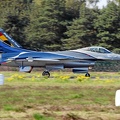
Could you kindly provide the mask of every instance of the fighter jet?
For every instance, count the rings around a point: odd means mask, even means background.
[[[50,77],[50,72],[51,70],[55,70],[67,68],[71,68],[74,73],[85,73],[86,78],[87,77],[90,77],[89,70],[89,68],[94,66],[96,61],[101,60],[101,61],[106,60],[120,60],[120,55],[118,54],[113,53],[106,49],[105,48],[96,46],[83,48],[74,50],[63,51],[49,52],[45,52],[39,51],[41,52],[29,50],[23,48],[10,36],[2,29],[0,29],[0,65],[2,66],[6,66],[19,67],[19,71],[24,72],[28,72],[30,73],[34,67],[42,67],[45,69],[42,74],[44,76]]]

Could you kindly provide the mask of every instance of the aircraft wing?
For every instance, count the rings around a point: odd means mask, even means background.
[[[38,61],[43,62],[57,62],[63,60],[75,60],[78,58],[69,57],[61,58],[63,57],[58,58],[54,59],[56,58],[39,58],[41,57],[36,58],[32,57],[21,58],[17,57],[19,58],[16,58],[12,57],[14,58],[9,58],[5,61],[3,62],[10,62],[14,61],[19,62],[25,62],[23,61],[30,62]]]
[[[28,62],[37,61],[52,61],[50,62],[60,61],[56,59],[51,59],[39,58],[27,58]]]
[[[43,62],[41,61],[51,62],[55,62],[60,61],[56,59],[52,59],[38,58],[31,58],[27,57],[29,58],[24,58],[16,59],[18,58],[14,59],[10,58],[3,62],[13,62],[11,61],[21,62],[28,61],[29,62],[38,61]]]

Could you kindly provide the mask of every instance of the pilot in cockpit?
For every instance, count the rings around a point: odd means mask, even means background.
[[[102,47],[91,47],[90,46],[89,51],[93,52],[104,53],[112,53],[110,51]]]

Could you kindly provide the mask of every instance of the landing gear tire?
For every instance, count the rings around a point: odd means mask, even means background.
[[[90,77],[90,75],[91,74],[87,73],[86,72],[85,77]]]
[[[49,71],[44,71],[42,74],[42,76],[47,77],[48,77],[49,79],[50,75]]]

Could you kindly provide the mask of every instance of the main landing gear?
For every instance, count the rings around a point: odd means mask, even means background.
[[[86,72],[85,77],[90,77],[90,75],[91,74],[87,73]]]
[[[42,75],[43,76],[48,77],[49,79],[50,75],[49,70],[48,72],[47,70],[43,72]]]
[[[49,78],[50,76],[50,72],[47,70],[45,70],[42,74],[42,76],[47,77]],[[90,74],[87,72],[85,75],[85,77],[90,77]]]

